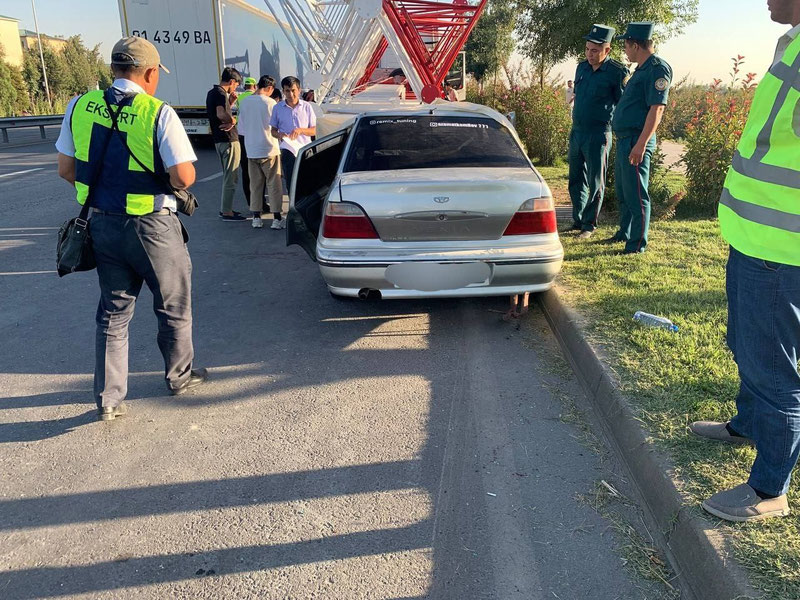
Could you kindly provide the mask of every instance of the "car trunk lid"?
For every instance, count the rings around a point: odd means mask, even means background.
[[[341,200],[360,205],[372,221],[380,238],[385,241],[427,241],[499,239],[513,216],[524,201],[549,194],[548,188],[531,168],[448,168],[444,169],[418,169],[346,173],[341,176]]]

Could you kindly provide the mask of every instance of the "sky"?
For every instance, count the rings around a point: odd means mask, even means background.
[[[728,82],[732,56],[745,55],[744,72],[756,72],[759,79],[771,62],[777,38],[788,30],[789,26],[779,25],[770,21],[765,0],[758,2],[751,0],[700,0],[699,19],[680,36],[665,42],[657,51],[673,68],[675,82],[686,76],[698,83],[707,83],[716,77]],[[87,45],[101,44],[101,51],[108,60],[111,48],[121,34],[118,4],[116,0],[35,0],[40,30],[44,34],[67,36],[80,34]],[[0,13],[20,20],[20,27],[34,30],[34,23],[30,0],[1,0]],[[567,62],[555,68],[553,74],[560,74],[566,79],[573,79],[575,62]],[[267,9],[261,0],[246,0],[255,6]]]

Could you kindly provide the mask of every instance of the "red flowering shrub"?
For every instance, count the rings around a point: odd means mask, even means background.
[[[684,158],[688,183],[687,196],[680,205],[679,212],[713,216],[724,184],[725,177],[746,121],[752,100],[755,73],[749,73],[739,82],[738,73],[743,57],[739,56],[734,62],[733,78],[730,88],[721,88],[717,79],[702,99],[697,101],[695,114],[686,127],[686,150]]]

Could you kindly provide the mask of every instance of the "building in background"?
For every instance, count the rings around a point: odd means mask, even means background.
[[[0,15],[0,45],[2,45],[5,62],[15,67],[21,67],[23,62],[23,49],[19,27],[19,20],[11,17]]]
[[[62,51],[66,46],[68,42],[66,38],[50,36],[42,33],[40,35],[43,45],[48,47],[56,52]],[[37,49],[37,36],[35,31],[20,29],[18,33],[23,50],[27,50],[31,48]]]

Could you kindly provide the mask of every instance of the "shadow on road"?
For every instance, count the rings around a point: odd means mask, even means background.
[[[253,328],[239,331],[234,344],[226,344],[225,361],[208,364],[213,378],[208,385],[177,400],[164,395],[161,375],[132,375],[130,395],[133,411],[145,404],[178,406],[201,415],[210,407],[234,404],[255,396],[269,397],[281,391],[313,388],[365,378],[417,375],[430,379],[427,443],[417,459],[248,477],[198,481],[0,501],[0,530],[28,531],[86,523],[102,524],[120,519],[222,509],[311,499],[412,489],[423,491],[433,505],[428,517],[402,527],[350,533],[294,543],[268,544],[131,557],[125,554],[85,565],[45,566],[5,571],[0,576],[0,587],[9,598],[35,598],[88,593],[254,571],[326,561],[433,548],[433,571],[428,597],[483,598],[491,587],[491,569],[487,569],[485,551],[450,553],[450,532],[455,532],[465,547],[486,549],[485,526],[474,523],[480,520],[480,503],[464,511],[457,481],[466,463],[479,454],[463,431],[469,413],[452,409],[459,395],[462,348],[452,344],[453,332],[464,326],[458,305],[468,303],[482,310],[506,306],[503,300],[392,302],[369,303],[335,301],[321,294],[303,308],[302,323],[287,322],[282,331],[291,330],[300,338],[275,359],[252,362],[252,347],[270,347],[270,335]],[[0,442],[20,442],[48,439],[93,421],[93,412],[51,421],[0,424]],[[5,398],[5,407],[18,409],[86,402],[87,391]],[[427,314],[428,327],[381,331],[383,326],[397,320],[410,321]],[[452,432],[460,432],[457,451],[445,458]],[[130,418],[110,425],[134,429],[142,425]],[[482,578],[457,576],[458,570],[484,574]],[[444,532],[445,547],[437,542],[437,531]],[[236,387],[224,385],[234,379]]]

